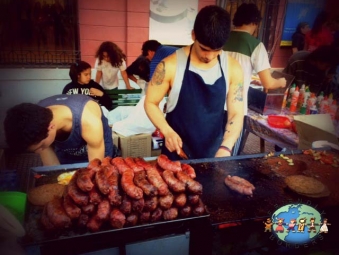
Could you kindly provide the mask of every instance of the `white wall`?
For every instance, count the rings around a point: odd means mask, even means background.
[[[53,95],[61,94],[65,85],[70,82],[69,74],[69,69],[27,69],[23,68],[21,69],[0,69],[0,121],[1,125],[0,134],[0,148],[5,148],[6,146],[3,124],[7,110],[12,107],[23,102],[36,103],[40,100]],[[125,85],[120,76],[119,84],[119,88],[125,88]],[[138,88],[138,87],[134,82],[130,80],[131,86]],[[95,70],[92,68],[92,80],[95,76]]]

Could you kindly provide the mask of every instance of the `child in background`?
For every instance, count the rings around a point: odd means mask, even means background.
[[[126,71],[126,55],[122,51],[115,43],[108,41],[102,43],[97,51],[95,56],[97,59],[96,63],[96,67],[97,71],[95,81],[101,84],[105,90],[117,89],[119,85],[118,78],[118,74],[119,70],[124,81],[127,89],[133,89],[129,82],[128,75]]]
[[[91,79],[91,65],[84,61],[79,61],[73,64],[72,64],[70,68],[69,75],[72,81],[63,88],[62,94],[69,94],[67,95],[76,94],[82,94],[90,96],[92,98],[102,106],[104,106],[108,111],[112,110],[112,101],[101,86],[97,83]]]

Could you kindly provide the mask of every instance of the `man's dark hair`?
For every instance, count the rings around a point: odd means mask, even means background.
[[[261,19],[261,14],[257,6],[253,3],[242,3],[237,9],[233,19],[233,24],[234,26],[238,26],[247,25],[253,23],[257,25],[259,24],[262,18]]]
[[[84,71],[88,69],[91,69],[91,65],[88,63],[84,61],[77,61],[70,66],[69,75],[73,83],[78,81],[78,75],[79,75]]]
[[[142,46],[142,54],[143,56],[147,56],[148,54],[149,49],[150,51],[154,51],[155,52],[161,44],[162,43],[160,43],[156,40],[147,40],[149,41],[145,41]]]
[[[194,30],[195,38],[197,40],[202,44],[212,49],[221,49],[226,42],[229,37],[230,29],[230,17],[228,12],[222,8],[215,5],[211,5],[205,7],[200,10],[196,17],[193,30]]]
[[[8,146],[16,151],[21,152],[27,150],[29,146],[36,144],[40,142],[48,136],[48,128],[53,118],[53,114],[51,110],[47,108],[42,107],[38,105],[29,103],[23,103],[13,107],[7,111],[6,117],[4,121],[4,127],[6,139]]]

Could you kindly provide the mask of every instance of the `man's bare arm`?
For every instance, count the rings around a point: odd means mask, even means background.
[[[228,61],[229,65],[229,88],[227,96],[227,108],[228,118],[223,139],[222,145],[232,149],[235,143],[239,136],[243,126],[244,114],[243,86],[243,72],[241,67],[239,63],[233,58],[229,57]],[[229,156],[230,154],[227,150],[219,149],[216,154],[216,158],[217,157]]]
[[[170,127],[165,118],[163,112],[159,108],[159,104],[165,96],[167,94],[168,94],[171,88],[172,81],[175,75],[175,70],[176,56],[177,55],[173,54],[160,62],[157,66],[149,84],[147,89],[144,107],[147,115],[151,121],[161,132],[165,137],[166,142],[165,146],[171,151],[177,151],[178,154],[182,145],[181,139],[175,131]]]
[[[81,124],[82,126],[82,135],[83,139],[87,142],[88,158],[89,162],[94,159],[97,158],[101,160],[105,157],[105,146],[104,139],[103,124],[101,118],[101,111],[99,105],[93,101],[89,101],[86,105],[83,112]]]
[[[60,165],[59,159],[57,157],[53,148],[51,147],[49,147],[43,150],[39,153],[41,160],[43,164],[43,166],[49,166]]]
[[[258,75],[262,84],[265,89],[271,89],[284,88],[286,85],[286,79],[284,78],[274,79],[271,75],[270,69],[265,69],[265,70],[258,72]]]

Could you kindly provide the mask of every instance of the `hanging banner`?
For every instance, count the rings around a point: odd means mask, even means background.
[[[296,28],[300,22],[307,22],[311,28],[316,17],[324,8],[325,4],[325,0],[288,0],[284,24],[280,46],[292,46],[292,36],[296,29]]]

